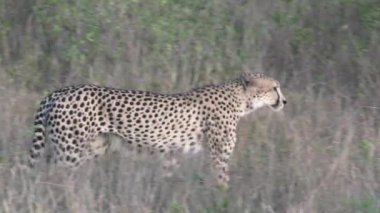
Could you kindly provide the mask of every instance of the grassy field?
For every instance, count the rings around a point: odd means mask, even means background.
[[[187,212],[215,213],[224,212],[306,212],[380,213],[380,2],[376,0],[234,0],[209,1],[205,0],[87,0],[69,1],[47,0],[1,0],[0,8],[0,212],[170,212],[174,213]],[[289,103],[282,112],[276,113],[263,109],[243,119],[239,125],[237,146],[233,156],[230,190],[223,192],[214,187],[206,152],[183,158],[181,167],[169,178],[164,178],[156,156],[138,156],[123,149],[108,154],[76,171],[49,170],[43,165],[29,173],[24,166],[33,131],[33,116],[39,102],[47,93],[66,85],[89,83],[129,89],[148,90],[165,93],[184,91],[188,89],[237,77],[244,70],[263,72],[279,80]]]

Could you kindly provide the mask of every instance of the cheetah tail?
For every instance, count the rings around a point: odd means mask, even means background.
[[[29,157],[28,161],[29,167],[33,168],[43,153],[45,148],[45,126],[46,114],[43,105],[45,104],[41,103],[40,107],[37,111],[35,118],[34,127],[34,133],[32,143],[29,152]]]

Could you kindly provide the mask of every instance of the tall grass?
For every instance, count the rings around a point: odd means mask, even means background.
[[[142,1],[100,0],[58,1],[52,0],[29,1],[25,0],[15,1],[5,0],[0,2],[0,204],[1,212],[369,212],[380,213],[380,93],[378,89],[380,82],[380,3],[374,0],[264,1],[146,0]],[[279,79],[289,103],[281,113],[261,110],[243,119],[239,125],[237,146],[231,164],[231,189],[223,193],[213,186],[208,163],[207,150],[197,156],[181,158],[182,166],[169,178],[165,178],[155,156],[136,156],[124,150],[109,153],[76,172],[61,170],[48,170],[44,164],[30,173],[23,167],[33,128],[33,114],[40,99],[50,91],[66,85],[92,83],[129,89],[139,89],[163,92],[178,92],[209,83],[214,83],[235,77],[243,70],[260,71]]]

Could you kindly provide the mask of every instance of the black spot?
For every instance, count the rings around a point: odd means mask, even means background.
[[[34,144],[33,147],[34,149],[38,150],[42,147],[40,145],[36,144]]]
[[[43,129],[41,128],[36,128],[35,131],[35,133],[40,132],[38,133],[43,133]]]

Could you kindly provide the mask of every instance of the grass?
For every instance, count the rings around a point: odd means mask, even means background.
[[[0,3],[0,186],[0,212],[359,212],[378,213],[380,208],[380,94],[377,89],[380,82],[380,54],[379,3],[373,0],[271,1],[158,1],[82,0],[75,2],[50,0],[17,2],[5,0]],[[121,88],[151,90],[162,92],[178,92],[209,83],[214,83],[235,77],[244,70],[261,71],[279,80],[289,103],[282,112],[274,113],[268,110],[261,110],[243,119],[239,124],[238,141],[231,164],[231,188],[223,193],[215,188],[209,169],[207,151],[195,156],[182,158],[182,165],[171,178],[165,178],[155,157],[136,156],[123,149],[106,155],[75,172],[60,170],[49,170],[43,165],[29,173],[24,166],[33,128],[33,115],[41,98],[49,92],[62,86],[83,83],[93,83]]]

